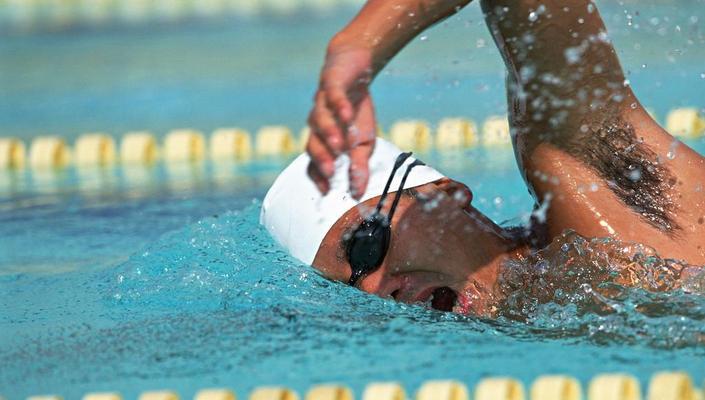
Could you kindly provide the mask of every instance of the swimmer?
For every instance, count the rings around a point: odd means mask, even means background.
[[[602,237],[649,246],[663,257],[705,266],[705,159],[662,129],[648,114],[628,85],[595,3],[587,0],[535,1],[483,0],[481,4],[488,25],[507,67],[508,110],[516,161],[537,204],[530,226],[519,228],[503,228],[473,207],[471,189],[418,161],[377,136],[374,109],[369,87],[374,77],[396,53],[423,30],[466,6],[470,1],[399,0],[369,0],[355,18],[331,40],[309,122],[312,131],[305,154],[300,156],[279,176],[263,202],[261,222],[294,257],[319,269],[328,278],[349,283],[364,291],[410,303],[431,301],[435,309],[480,315],[492,315],[503,296],[498,283],[504,265],[530,256],[570,230],[586,237]]]

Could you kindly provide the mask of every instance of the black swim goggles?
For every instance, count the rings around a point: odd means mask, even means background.
[[[404,174],[388,215],[382,215],[381,210],[388,193],[389,188],[397,171],[411,155],[410,152],[400,154],[397,158],[379,201],[373,213],[364,219],[352,234],[347,246],[347,258],[352,271],[348,284],[354,287],[360,279],[378,269],[382,263],[388,251],[391,237],[391,222],[402,193],[405,182],[412,168],[421,165],[425,165],[422,161],[416,160],[408,165]]]

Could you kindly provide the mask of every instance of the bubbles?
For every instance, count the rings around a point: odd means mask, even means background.
[[[534,66],[528,64],[521,67],[519,72],[520,78],[522,82],[527,82],[531,80],[535,75],[536,74],[536,70]]]
[[[640,168],[635,168],[628,171],[627,174],[628,179],[629,179],[633,182],[637,182],[641,179],[642,173]]]
[[[667,158],[670,160],[674,160],[676,156],[676,150],[679,145],[679,141],[677,140],[673,140],[669,146],[669,149],[667,153]]]
[[[578,47],[569,47],[571,48],[566,48],[564,52],[565,57],[569,64],[575,64],[579,62],[582,53]]]
[[[542,4],[535,10],[530,11],[528,18],[529,21],[533,23],[537,21],[540,16],[544,13],[546,9],[544,5]]]
[[[662,259],[650,248],[644,245],[624,243],[610,239],[588,239],[567,230],[546,248],[522,261],[514,261],[507,265],[500,278],[500,286],[508,299],[498,309],[505,318],[522,320],[550,335],[587,335],[590,339],[600,343],[619,341],[636,341],[658,347],[667,347],[702,344],[705,338],[697,320],[705,315],[705,298],[704,293],[705,271],[700,267],[694,267],[674,260]],[[673,331],[679,332],[674,336],[668,333]]]

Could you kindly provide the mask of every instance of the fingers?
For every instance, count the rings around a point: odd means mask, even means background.
[[[376,137],[376,122],[371,98],[369,96],[362,100],[355,124],[349,130],[347,137],[351,163],[349,171],[350,183],[350,190],[354,198],[358,199],[365,193],[369,178],[369,159],[374,148]]]
[[[328,146],[323,142],[319,136],[312,134],[309,138],[306,149],[307,153],[310,155],[312,162],[315,166],[318,173],[326,179],[332,177],[334,173],[334,164],[335,156]]]
[[[327,103],[333,110],[335,116],[342,125],[346,126],[351,123],[354,115],[353,106],[350,101],[345,90],[338,85],[329,87],[326,91],[326,99]]]
[[[330,149],[334,156],[336,156],[344,151],[345,145],[345,140],[343,131],[328,106],[325,93],[319,90],[315,97],[315,104],[308,121],[312,132],[312,136],[316,136]]]
[[[321,173],[316,165],[312,160],[308,166],[307,171],[309,176],[315,184],[317,188],[323,195],[327,194],[330,189],[330,184],[328,178]]]
[[[350,160],[351,160],[349,173],[350,181],[350,190],[354,198],[359,200],[365,192],[369,178],[369,159],[372,153],[374,146],[374,141],[370,141],[359,145],[350,150]]]

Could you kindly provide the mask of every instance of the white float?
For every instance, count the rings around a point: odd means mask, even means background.
[[[214,131],[211,136],[209,146],[211,159],[216,160],[246,160],[252,157],[253,150],[250,135],[248,132],[238,128],[222,128]]]
[[[164,390],[166,391],[154,391],[144,392],[139,395],[138,400],[179,400],[179,395],[174,392]]]
[[[113,164],[116,159],[116,155],[115,142],[111,136],[103,133],[91,133],[80,136],[75,143],[74,148],[74,159],[76,166],[80,167],[87,166],[103,166]]]
[[[406,400],[406,394],[404,389],[398,382],[382,382],[380,383],[371,383],[366,386],[362,396],[362,400]]]
[[[641,392],[639,382],[632,376],[621,374],[604,374],[596,376],[592,379],[588,388],[588,400],[641,400]]]
[[[111,393],[105,392],[107,393],[89,393],[83,396],[82,400],[122,400],[122,396],[118,393],[109,392]]]
[[[490,116],[484,122],[482,130],[482,143],[486,146],[506,146],[511,145],[511,139],[509,123],[506,116]]]
[[[14,138],[0,138],[0,170],[17,169],[24,167],[25,163],[26,153],[25,145],[21,140]]]
[[[461,118],[448,118],[440,121],[437,131],[435,143],[438,150],[453,150],[469,148],[476,145],[478,141],[476,124],[473,121]]]
[[[431,130],[429,126],[426,122],[417,120],[405,120],[394,123],[390,130],[390,138],[392,142],[405,151],[426,151],[430,149],[432,145],[432,141]]]
[[[193,162],[203,160],[205,153],[205,140],[203,134],[199,131],[188,129],[178,129],[170,132],[166,137],[164,141],[164,159],[168,162]]]
[[[59,168],[67,166],[70,162],[70,152],[63,139],[55,136],[45,136],[36,138],[32,142],[30,148],[29,163],[32,168],[40,169],[55,168]]]
[[[255,389],[250,395],[249,400],[298,400],[299,398],[297,394],[293,391],[287,388],[281,387],[261,387]]]
[[[236,395],[231,391],[227,389],[203,389],[196,393],[193,400],[236,400]]]
[[[541,376],[532,384],[530,398],[532,400],[581,400],[582,396],[582,390],[579,382],[575,378],[568,376],[554,375],[552,376]]]
[[[666,130],[673,135],[678,137],[693,138],[701,136],[705,130],[705,120],[700,116],[699,111],[695,108],[681,108],[673,110],[668,114],[666,124]]]
[[[662,372],[654,375],[651,379],[648,391],[647,400],[699,400],[691,379],[688,374],[680,372]]]
[[[469,400],[469,395],[466,386],[461,382],[450,380],[444,380],[440,381],[428,381],[420,387],[416,395],[416,400]]]
[[[508,378],[487,378],[480,381],[476,386],[474,400],[525,400],[525,391],[523,385],[518,381]]]
[[[319,385],[310,389],[306,395],[305,400],[354,400],[354,397],[350,389],[346,387],[337,385]]]
[[[156,161],[158,154],[158,148],[156,139],[150,132],[144,131],[127,132],[121,139],[120,150],[120,161],[124,164],[151,164]]]
[[[293,135],[290,129],[284,126],[264,126],[256,133],[256,151],[258,156],[263,157],[286,156],[292,153],[296,150],[296,144],[294,140]]]

